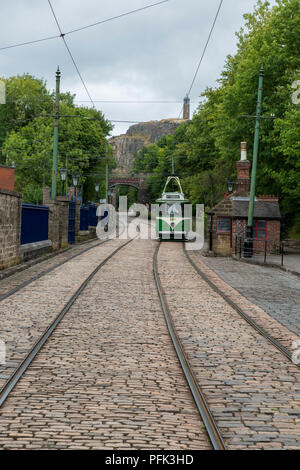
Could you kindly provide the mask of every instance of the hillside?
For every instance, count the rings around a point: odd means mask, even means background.
[[[158,140],[167,135],[174,133],[178,126],[184,122],[182,119],[165,119],[160,121],[151,121],[137,124],[130,127],[126,134],[114,137],[109,140],[109,144],[112,146],[115,160],[117,164],[116,172],[119,174],[127,174],[131,168],[134,160],[134,155],[146,145],[157,142]]]

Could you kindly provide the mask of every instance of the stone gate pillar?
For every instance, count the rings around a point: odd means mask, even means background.
[[[69,201],[67,197],[63,196],[58,197],[54,202],[50,198],[50,187],[43,187],[43,204],[49,207],[49,235],[48,237],[51,241],[53,250],[57,250],[62,249],[68,246],[68,237],[69,215]]]

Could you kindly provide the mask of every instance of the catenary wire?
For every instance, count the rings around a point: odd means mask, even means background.
[[[130,11],[110,18],[79,28],[66,32],[65,35],[70,34],[90,28],[98,25],[124,17],[129,15],[135,13],[154,7],[167,2],[170,0],[162,0],[162,1],[149,5]]]
[[[0,50],[5,50],[13,48],[21,47],[22,46],[29,45],[42,42],[47,41],[54,39],[56,39],[60,37],[60,35],[54,35],[56,36],[52,36],[44,38],[39,39],[21,43],[14,44],[9,46],[0,47]]]
[[[186,95],[189,96],[194,85],[201,65],[203,61],[206,51],[212,35],[214,29],[220,12],[222,5],[224,0],[221,0],[216,13],[213,23],[211,28],[204,48],[199,62],[194,75],[190,86]],[[179,119],[182,113],[183,108],[182,107],[179,115]]]
[[[0,50],[4,50],[23,46],[33,44],[58,38],[67,35],[101,24],[118,19],[119,18],[133,14],[143,10],[148,9],[161,4],[170,1],[168,0],[163,0],[163,1],[153,4],[137,9],[128,12],[112,17],[100,21],[92,24],[69,31],[65,33],[61,33],[60,35],[56,35],[30,41],[14,44],[7,46],[0,47]]]
[[[63,33],[62,32],[59,22],[52,5],[50,0],[48,0],[48,2],[55,20],[58,28],[61,34],[61,37],[75,68],[79,77],[94,108],[95,108],[95,105],[89,91],[83,78],[78,67],[76,62],[70,49],[66,41]]]

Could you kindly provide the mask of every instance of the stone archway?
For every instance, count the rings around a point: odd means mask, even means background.
[[[117,187],[132,187],[136,189],[138,193],[137,197],[138,201],[136,202],[143,204],[147,202],[147,201],[145,197],[145,189],[144,184],[145,180],[144,178],[124,177],[114,177],[116,178],[111,178],[109,181],[109,188],[114,191],[114,194],[112,202],[113,205],[116,206],[116,191],[115,191]]]

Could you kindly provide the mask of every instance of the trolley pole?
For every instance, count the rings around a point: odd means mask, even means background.
[[[59,123],[59,112],[60,90],[60,78],[61,74],[58,66],[56,74],[56,90],[55,101],[54,132],[54,136],[53,159],[52,182],[51,200],[55,200],[57,195],[57,169],[58,149],[58,145]]]
[[[252,259],[253,253],[253,224],[254,206],[255,200],[256,182],[257,168],[259,145],[260,127],[260,123],[262,115],[262,103],[263,89],[264,67],[262,66],[260,70],[259,78],[258,95],[256,114],[256,121],[254,141],[253,157],[252,168],[251,180],[250,199],[249,204],[248,223],[244,248],[244,256]]]

